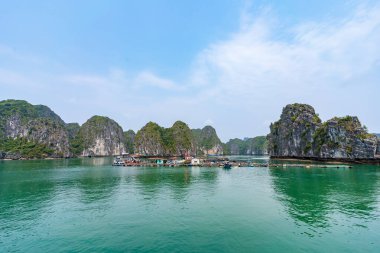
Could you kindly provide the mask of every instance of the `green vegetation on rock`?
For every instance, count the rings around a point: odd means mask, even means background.
[[[211,126],[208,125],[201,129],[192,129],[192,135],[195,143],[196,149],[196,153],[199,154],[206,154],[219,155],[223,154],[223,146],[217,134],[215,129]]]
[[[35,158],[46,158],[51,156],[54,154],[54,150],[50,148],[46,145],[38,143],[35,141],[30,141],[25,138],[7,138],[0,141],[0,152],[4,152],[8,154],[5,158],[15,159],[24,158],[30,159]]]
[[[77,123],[68,123],[67,125],[66,123],[66,127],[68,134],[68,136],[70,140],[74,139],[78,133],[80,129],[80,125]]]
[[[191,131],[187,125],[181,121],[176,121],[171,128],[164,128],[153,122],[149,122],[141,129],[137,133],[135,137],[135,151],[141,154],[146,155],[184,155],[188,154],[192,152],[193,144],[192,136]]]
[[[169,135],[172,140],[173,147],[172,148],[175,153],[185,155],[183,154],[190,153],[194,147],[194,144],[191,131],[187,124],[181,121],[176,121],[170,129],[170,133]]]
[[[59,157],[70,156],[69,149],[68,139],[64,121],[48,107],[41,105],[34,105],[22,100],[5,100],[0,102],[0,143],[3,147],[3,149],[10,157],[14,151],[19,155],[24,158]]]
[[[133,130],[129,130],[125,132],[124,131],[125,142],[126,152],[130,153],[128,154],[133,154],[134,152],[134,143],[136,134]]]

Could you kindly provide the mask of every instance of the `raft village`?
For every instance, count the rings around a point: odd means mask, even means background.
[[[220,156],[214,156],[199,158],[189,156],[181,157],[161,157],[134,155],[127,154],[123,154],[123,155],[115,157],[112,164],[114,166],[137,167],[188,167],[192,166],[199,167],[220,167],[226,169],[241,167],[283,167],[322,168],[353,168],[349,165],[339,164],[293,164],[285,163],[271,164],[266,162],[260,163],[250,161],[235,159],[229,159],[228,157]]]

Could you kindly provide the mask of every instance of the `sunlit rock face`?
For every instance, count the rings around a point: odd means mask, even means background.
[[[106,117],[100,116],[94,116],[83,124],[78,133],[78,137],[83,145],[83,149],[81,153],[82,156],[106,156],[119,155],[125,152],[125,137],[122,128],[113,120]]]

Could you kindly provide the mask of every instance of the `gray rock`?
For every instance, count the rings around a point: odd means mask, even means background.
[[[280,120],[272,124],[270,128],[270,134],[267,136],[268,140],[268,148],[271,156],[286,157],[313,158],[328,158],[351,159],[370,159],[375,157],[378,142],[376,136],[368,134],[367,130],[363,127],[357,117],[348,116],[340,118],[333,118],[322,124],[318,116],[310,105],[300,104],[294,104],[284,107]]]
[[[192,133],[195,145],[195,150],[197,155],[223,155],[223,151],[224,152],[222,143],[219,138],[216,132],[215,128],[212,128],[214,127],[208,125],[201,129],[192,129]]]
[[[314,150],[312,149],[313,137],[316,131],[321,126],[321,121],[317,114],[315,113],[314,108],[309,105],[301,104],[294,104],[288,105],[283,109],[280,120],[270,125],[270,133],[268,136],[268,151],[271,156],[290,156],[311,157],[315,156]]]
[[[65,124],[62,119],[49,108],[42,105],[34,105],[22,100],[5,100],[0,102],[0,138],[16,141],[21,138],[34,143],[44,145],[49,152],[49,154],[39,154],[42,155],[47,155],[53,157],[66,157],[71,156],[69,149],[69,145],[67,131],[65,128]],[[16,159],[21,154],[6,154],[9,156]]]
[[[106,117],[100,116],[93,116],[82,125],[77,135],[78,138],[80,138],[83,144],[83,149],[80,155],[83,156],[105,156],[120,155],[125,152],[125,139],[124,135],[123,130],[115,121]]]
[[[18,160],[22,158],[21,154],[19,153],[5,153],[4,159]]]
[[[373,135],[366,133],[357,117],[352,117],[348,116],[341,118],[333,118],[324,123],[320,129],[320,131],[322,138],[315,146],[318,157],[325,158],[347,158],[351,159],[360,158],[374,158],[377,145],[377,138]]]

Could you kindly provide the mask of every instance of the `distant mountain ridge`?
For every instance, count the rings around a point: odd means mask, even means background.
[[[285,107],[279,120],[270,125],[270,133],[266,138],[262,136],[240,139],[231,139],[225,144],[221,142],[215,129],[211,126],[206,126],[201,129],[190,129],[188,125],[181,121],[175,122],[172,127],[164,128],[153,122],[148,123],[136,133],[132,129],[124,132],[121,126],[112,119],[102,116],[94,116],[89,119],[81,126],[77,123],[66,123],[52,110],[48,107],[43,105],[32,105],[26,101],[9,99],[0,102],[0,159],[11,159],[54,158],[84,156],[103,156],[120,155],[124,153],[137,153],[143,155],[175,156],[234,155],[270,154],[275,157],[345,158],[350,159],[380,157],[380,134],[369,134],[366,128],[362,126],[357,117],[348,116],[339,118],[335,117],[323,123],[310,105],[294,104]]]
[[[196,148],[196,152],[194,152],[198,155],[223,155],[223,145],[216,132],[215,128],[209,125],[208,125],[201,129],[192,129],[192,134],[195,144]]]
[[[139,153],[143,155],[176,155],[180,156],[191,155],[223,155],[223,145],[212,126],[207,126],[202,129],[190,129],[186,123],[179,121],[175,122],[172,127],[168,128],[159,127],[156,123],[150,122],[136,133],[132,130],[124,132],[120,125],[113,120],[103,116],[93,116],[81,126],[77,123],[66,123],[53,111],[49,107],[42,105],[32,105],[24,100],[8,100],[0,101],[0,159],[6,159],[35,158],[89,156],[104,156],[119,155],[125,153]]]
[[[267,141],[266,136],[256,136],[258,137],[251,138],[237,139],[239,138],[231,139],[225,144],[225,149],[224,153],[226,154],[233,155],[264,155],[268,154],[267,145]]]

